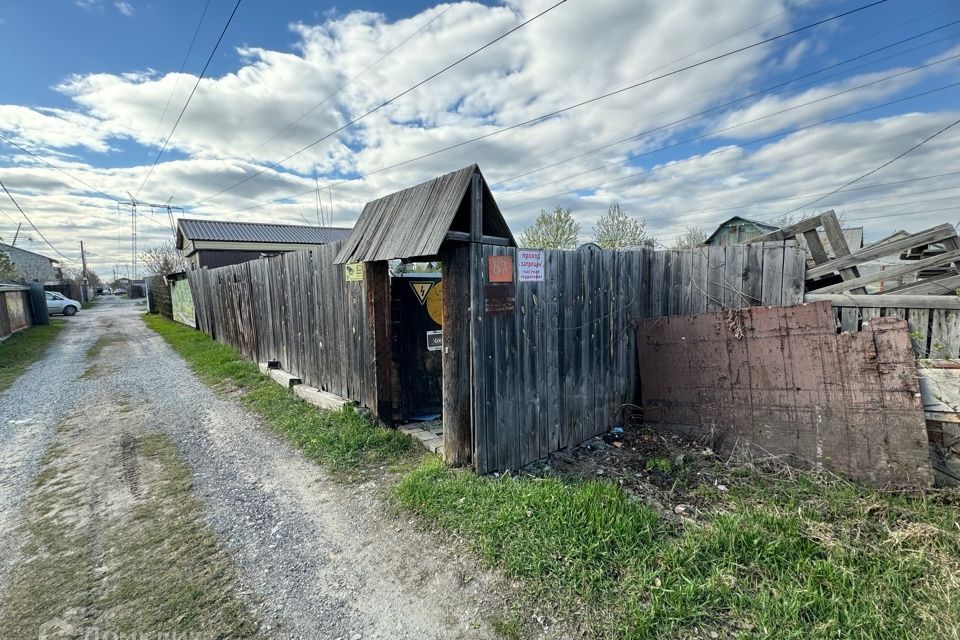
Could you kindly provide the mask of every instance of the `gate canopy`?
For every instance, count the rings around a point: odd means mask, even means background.
[[[515,247],[516,242],[477,164],[464,168],[367,203],[354,228],[336,258],[336,263],[380,261],[401,258],[423,258],[436,256],[445,240],[471,240],[471,211],[479,206],[483,230],[473,240]]]

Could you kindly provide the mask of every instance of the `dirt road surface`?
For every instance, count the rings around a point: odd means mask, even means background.
[[[511,616],[510,589],[497,576],[476,567],[457,544],[417,530],[383,503],[382,488],[373,482],[347,485],[333,481],[320,467],[306,460],[228,395],[217,394],[197,380],[181,359],[142,323],[143,306],[127,301],[109,299],[75,317],[52,350],[0,396],[0,599],[4,596],[16,564],[24,558],[20,537],[30,492],[48,446],[63,447],[68,459],[85,456],[93,474],[104,482],[131,483],[129,468],[137,468],[137,450],[128,443],[158,435],[169,437],[187,468],[206,520],[239,572],[236,595],[251,611],[265,637],[366,639],[493,638],[491,622]],[[111,517],[110,510],[124,509],[125,502],[112,498],[114,488],[87,483],[82,494],[94,512],[92,520]]]

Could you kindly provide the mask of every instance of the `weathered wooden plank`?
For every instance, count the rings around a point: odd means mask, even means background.
[[[799,235],[803,235],[807,231],[814,230],[822,225],[822,216],[827,214],[821,214],[781,228],[760,236],[755,237],[747,242],[752,243],[781,242]],[[833,213],[832,210],[827,213]]]
[[[812,258],[816,264],[821,264],[827,262],[829,258],[817,230],[814,229],[803,232],[803,237],[810,251]]]
[[[804,300],[808,302],[829,301],[836,307],[850,307],[854,308],[869,307],[900,307],[916,309],[960,309],[960,297],[954,296],[922,295],[896,295],[892,294],[874,295],[834,294],[821,294],[817,292],[805,294]]]
[[[782,242],[771,241],[762,243],[762,268],[761,301],[763,305],[780,305],[782,301],[784,257],[784,247]]]
[[[803,301],[806,268],[804,252],[797,247],[786,243],[784,247],[783,278],[781,300],[781,305],[788,306],[799,304]]]
[[[932,316],[930,346],[930,357],[938,359],[956,359],[960,353],[960,311],[954,310],[932,310]]]
[[[744,268],[742,279],[743,285],[743,294],[746,299],[746,305],[751,306],[761,304],[763,269],[763,245],[754,243],[752,244],[743,245],[745,249]]]
[[[743,288],[743,275],[745,254],[743,245],[729,245],[724,248],[724,266],[721,275],[723,279],[723,306],[729,309],[733,309],[747,306],[744,299]]]
[[[848,291],[855,287],[859,287],[917,272],[921,270],[940,266],[954,262],[960,258],[960,250],[953,250],[937,256],[896,266],[851,280],[819,288],[815,292],[819,294],[826,293],[834,293]]]
[[[910,308],[907,314],[907,320],[912,346],[915,354],[917,358],[926,358],[928,354],[928,341],[931,311],[927,309]]]
[[[829,274],[842,268],[854,266],[863,262],[900,252],[900,251],[918,246],[938,242],[957,235],[952,225],[944,224],[913,234],[904,238],[883,244],[879,246],[871,245],[861,250],[814,267],[807,271],[807,279]]]
[[[449,243],[442,248],[441,258],[444,284],[442,293],[443,315],[443,340],[442,363],[443,372],[442,391],[444,434],[443,451],[444,463],[457,467],[471,465],[473,453],[473,432],[471,422],[471,368],[470,253],[470,247],[466,245]]]

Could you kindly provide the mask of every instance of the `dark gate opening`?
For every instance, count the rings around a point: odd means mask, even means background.
[[[442,409],[442,287],[440,275],[435,273],[409,273],[391,278],[391,312],[393,356],[396,368],[394,396],[396,400],[394,419],[400,422],[434,420],[440,416]]]

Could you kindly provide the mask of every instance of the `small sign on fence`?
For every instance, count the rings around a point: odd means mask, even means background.
[[[511,283],[509,284],[493,284],[484,286],[484,301],[485,313],[488,315],[494,315],[511,314],[515,312],[515,285]]]
[[[544,252],[541,250],[522,250],[517,250],[518,270],[517,282],[540,282],[544,281]]]
[[[363,262],[354,262],[352,263],[346,263],[344,266],[345,280],[348,282],[356,282],[363,281],[364,277]]]
[[[492,256],[488,256],[488,272],[489,282],[494,283],[509,283],[513,282],[513,264],[511,256],[501,256],[496,255]]]
[[[442,330],[426,331],[427,345],[427,351],[437,351],[442,350]]]
[[[411,287],[420,303],[422,305],[424,304],[428,293],[433,285],[432,281],[410,282]]]

